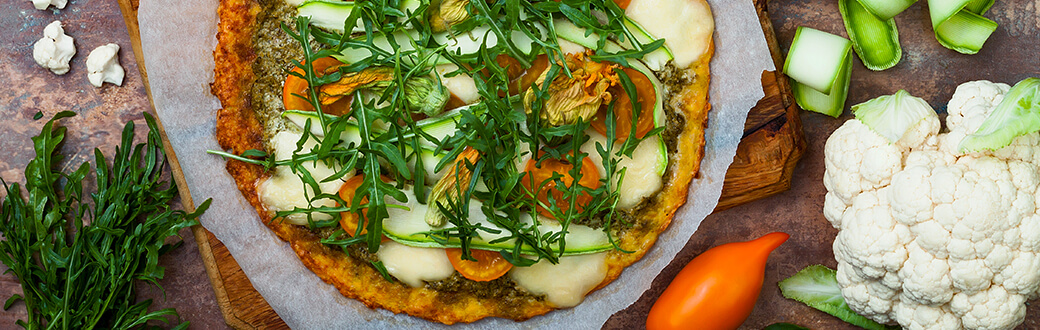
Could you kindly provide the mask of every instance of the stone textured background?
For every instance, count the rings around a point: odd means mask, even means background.
[[[76,165],[87,160],[95,146],[107,154],[118,144],[120,131],[128,120],[139,124],[138,136],[144,135],[142,112],[151,111],[116,0],[72,0],[66,9],[37,11],[25,0],[2,0],[0,14],[0,74],[8,84],[0,90],[0,162],[0,177],[9,182],[23,182],[22,169],[34,155],[29,140],[56,111],[73,110],[79,115],[60,122],[69,129],[64,150],[69,164]],[[668,268],[663,271],[639,301],[615,315],[603,327],[609,329],[638,329],[644,326],[645,316],[654,300],[686,262],[710,247],[724,243],[748,240],[777,230],[792,234],[791,239],[774,252],[766,269],[765,283],[755,310],[741,329],[758,329],[776,322],[792,322],[815,329],[843,329],[851,327],[828,315],[782,297],[775,283],[814,263],[835,267],[831,246],[836,232],[823,217],[823,146],[828,135],[852,115],[848,114],[836,119],[813,113],[803,113],[802,118],[809,147],[797,170],[790,192],[710,215]],[[969,57],[941,47],[933,36],[924,0],[896,18],[904,53],[901,64],[883,72],[871,72],[856,61],[847,106],[902,89],[925,99],[942,113],[956,85],[969,80],[986,79],[1012,84],[1028,76],[1040,76],[1040,0],[999,0],[986,16],[1001,24],[979,54]],[[166,289],[165,297],[149,286],[141,286],[141,297],[156,299],[156,308],[175,307],[196,329],[226,329],[190,231],[183,231],[184,245],[160,260],[167,270],[166,277],[160,284]],[[769,12],[784,54],[797,26],[803,25],[846,36],[835,1],[776,0],[769,2]],[[36,65],[31,56],[32,44],[42,36],[42,28],[57,18],[65,22],[65,32],[75,38],[78,54],[73,58],[71,72],[59,77]],[[87,83],[84,61],[90,50],[111,41],[121,45],[120,60],[128,74],[122,87],[106,85],[98,90]],[[19,304],[10,310],[0,312],[0,328],[11,328],[15,319],[24,318],[24,305]],[[0,300],[20,291],[17,281],[10,275],[0,275]],[[1040,329],[1040,309],[1031,306],[1028,319],[1021,329]],[[44,120],[31,119],[38,110],[44,112]]]

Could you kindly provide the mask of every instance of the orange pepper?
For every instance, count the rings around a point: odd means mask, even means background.
[[[721,330],[738,328],[750,314],[759,295],[763,283],[766,260],[771,252],[789,238],[788,233],[774,232],[752,241],[724,244],[708,250],[690,261],[677,275],[654,304],[649,313],[646,325],[648,330],[683,329]]]

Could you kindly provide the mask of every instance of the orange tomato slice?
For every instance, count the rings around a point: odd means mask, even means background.
[[[504,275],[514,266],[508,262],[498,252],[473,249],[470,250],[472,257],[478,261],[462,260],[462,249],[456,248],[449,248],[445,250],[448,257],[454,268],[465,278],[475,281],[490,281],[498,278]]]
[[[548,57],[544,54],[539,55],[532,61],[531,66],[527,68],[523,68],[518,60],[505,54],[501,54],[496,57],[496,63],[501,67],[506,69],[507,76],[509,80],[508,89],[510,95],[517,95],[524,92],[534,84],[537,79],[549,66]],[[501,93],[499,94],[504,97],[505,95]],[[484,73],[487,74],[487,69]]]
[[[307,96],[307,90],[309,85],[307,81],[292,74],[288,74],[283,85],[283,105],[286,110],[293,110],[316,111],[307,99],[301,98],[295,95]],[[345,64],[331,57],[316,59],[312,65],[316,75],[321,76],[335,71],[341,66]],[[341,116],[349,114],[352,97],[344,97],[339,100],[329,105],[323,107],[323,113]],[[303,75],[304,71],[301,68],[297,67],[293,69],[293,73]]]
[[[636,87],[636,92],[641,109],[636,125],[636,138],[643,138],[654,128],[654,107],[656,99],[656,94],[652,82],[640,71],[630,68],[622,68]],[[613,94],[617,96],[614,102],[614,113],[616,120],[616,141],[621,142],[625,141],[629,135],[633,118],[633,109],[631,100],[627,92],[620,86],[615,86],[608,90]],[[590,126],[601,134],[606,135],[606,117],[607,105],[603,105]]]
[[[564,160],[550,158],[542,161],[541,166],[537,166],[537,161],[533,158],[527,162],[525,169],[526,174],[520,183],[530,191],[537,191],[537,197],[540,202],[548,205],[548,197],[550,192],[561,211],[566,212],[570,207],[570,202],[565,196],[563,191],[556,189],[556,180],[547,180],[557,173],[563,177],[559,179],[568,186],[572,185],[574,180],[569,173],[573,166]],[[578,184],[593,190],[600,186],[600,174],[594,163],[586,156],[582,162],[581,172],[582,176]],[[578,213],[593,199],[590,194],[583,192],[576,197],[575,205]],[[550,211],[539,205],[537,209],[541,215],[556,219]]]
[[[354,236],[360,223],[363,227],[367,225],[367,219],[359,219],[358,214],[354,212],[347,211],[339,213],[341,217],[340,224],[342,229],[350,236]],[[352,202],[356,192],[364,180],[364,176],[358,175],[347,180],[340,188],[338,192],[339,197],[347,203]],[[362,227],[361,234],[367,234],[367,228]],[[367,209],[362,211],[362,217],[367,216]],[[363,197],[361,203],[367,203],[367,197]],[[390,240],[386,236],[382,236],[382,241]],[[384,181],[389,181],[390,178],[382,177]]]

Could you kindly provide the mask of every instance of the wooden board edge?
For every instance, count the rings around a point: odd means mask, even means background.
[[[208,277],[222,315],[226,324],[234,329],[254,329],[249,324],[237,316],[231,306],[229,297],[227,293],[214,256],[206,229],[200,225],[195,225],[190,228],[200,253]],[[137,12],[139,7],[139,0],[120,0],[118,1],[131,42],[131,46],[152,112],[154,113],[155,109],[143,56]],[[177,187],[182,206],[189,213],[195,212],[196,208],[175,152],[170,143],[161,120],[156,116],[156,121],[163,146],[171,171],[171,175]]]
[[[200,225],[196,225],[191,228],[199,250],[208,277],[216,297],[217,303],[225,322],[228,326],[239,330],[255,328],[238,316],[231,305],[229,296],[226,290],[223,279],[220,273],[212,250],[212,246],[209,240],[210,235],[206,229]]]

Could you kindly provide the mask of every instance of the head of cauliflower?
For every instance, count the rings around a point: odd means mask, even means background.
[[[959,86],[948,105],[947,132],[941,133],[938,116],[933,111],[919,112],[896,134],[877,130],[860,120],[850,120],[832,134],[825,146],[825,217],[840,231],[832,245],[838,263],[837,278],[846,302],[856,312],[882,323],[897,323],[907,329],[1011,329],[1024,321],[1026,300],[1037,298],[1040,281],[1040,174],[1040,133],[1035,132],[1019,136],[1008,146],[995,151],[960,153],[958,146],[962,140],[976,131],[1002,100],[1009,89],[1008,85],[976,80]],[[881,115],[889,121],[894,116],[906,116],[906,110]]]

